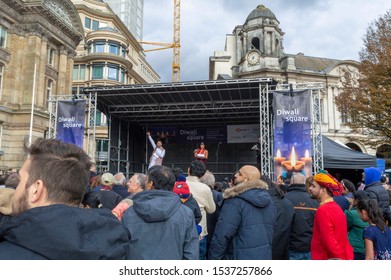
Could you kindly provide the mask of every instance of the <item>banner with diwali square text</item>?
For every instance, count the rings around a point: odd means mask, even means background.
[[[300,91],[277,91],[273,92],[274,135],[274,147],[273,151],[274,157],[274,179],[277,180],[281,175],[286,179],[288,175],[296,172],[301,173],[307,177],[312,176],[312,148],[311,125],[311,91],[306,90]]]
[[[83,149],[83,142],[84,136],[86,100],[74,100],[70,101],[67,100],[63,101],[58,101],[56,125],[56,139],[66,143],[74,144]]]

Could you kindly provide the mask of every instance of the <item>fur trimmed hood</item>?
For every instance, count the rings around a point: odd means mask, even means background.
[[[256,180],[254,181],[249,181],[243,182],[233,187],[229,188],[224,191],[222,195],[224,199],[239,198],[244,200],[256,207],[262,208],[267,206],[272,202],[271,198],[268,192],[268,184],[261,180]]]
[[[223,193],[223,198],[226,199],[238,196],[243,193],[251,189],[259,189],[268,190],[268,184],[261,180],[255,180],[253,181],[249,181],[243,182],[233,187],[229,188],[226,189]]]
[[[15,190],[11,188],[0,188],[0,213],[4,215],[11,215],[12,213],[12,198],[14,194]]]

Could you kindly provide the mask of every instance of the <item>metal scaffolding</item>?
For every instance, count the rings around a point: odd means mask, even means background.
[[[269,90],[287,91],[287,92],[295,90],[309,90],[311,97],[311,111],[312,115],[311,120],[311,131],[313,151],[313,161],[312,172],[315,173],[322,169],[323,169],[323,155],[322,132],[321,128],[322,119],[320,91],[324,89],[323,83],[319,82],[315,82],[313,83],[283,84],[278,84],[275,86],[269,86]],[[271,163],[273,147],[273,138],[271,135],[272,127],[266,122],[261,122],[261,131],[269,131],[270,139],[268,139],[269,146],[266,147],[267,143],[264,143],[265,147],[270,152],[264,152],[261,162],[265,166],[262,171],[270,176],[273,174],[274,170],[272,170],[273,166]],[[260,108],[260,114],[269,121],[271,117],[269,117],[269,91],[260,91],[260,100],[264,98],[265,102]]]
[[[260,127],[260,153],[261,161],[259,166],[261,173],[270,177],[272,172],[273,167],[272,162],[273,147],[272,138],[272,133],[270,109],[269,96],[269,86],[260,84],[259,87],[259,103],[260,117],[259,121]]]
[[[311,131],[313,150],[313,173],[323,168],[323,153],[321,123],[321,110],[320,93],[324,87],[323,83],[277,84],[270,78],[253,78],[251,79],[204,81],[120,86],[116,87],[103,87],[85,88],[84,91],[92,104],[98,104],[110,116],[133,125],[144,127],[157,123],[163,126],[175,126],[179,125],[195,127],[200,124],[204,126],[224,125],[228,123],[235,124],[259,123],[260,129],[260,171],[271,178],[274,172],[273,155],[273,118],[272,109],[273,91],[309,90],[311,97]],[[118,161],[116,152],[110,150],[110,161]],[[110,138],[110,146],[119,148],[117,142]],[[120,160],[137,161],[128,156]],[[95,106],[91,112],[95,113]],[[120,149],[128,149],[127,146]],[[90,132],[86,134],[94,134]]]
[[[49,113],[49,125],[48,138],[51,139],[56,138],[57,130],[57,117],[58,101],[66,101],[79,100],[81,99],[86,100],[87,103],[85,129],[85,136],[86,143],[84,146],[86,149],[87,154],[88,154],[92,161],[95,161],[95,149],[96,119],[96,108],[97,100],[96,93],[88,93],[90,94],[74,95],[61,95],[51,96],[48,101]]]

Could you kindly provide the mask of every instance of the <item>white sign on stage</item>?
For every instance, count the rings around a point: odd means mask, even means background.
[[[227,143],[251,143],[258,142],[258,140],[260,132],[260,125],[258,124],[251,124],[247,125],[228,125],[227,128]]]

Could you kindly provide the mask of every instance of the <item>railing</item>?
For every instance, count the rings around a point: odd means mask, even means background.
[[[215,177],[215,181],[220,181],[226,177],[232,177],[233,174],[243,166],[246,165],[256,165],[256,162],[209,162],[209,160],[206,164],[207,170],[209,170]],[[189,166],[189,162],[164,162],[163,160],[163,165],[164,165],[171,168],[181,168],[183,171],[185,175],[187,175]],[[145,174],[148,167],[148,165],[147,164],[143,164],[143,168]]]

